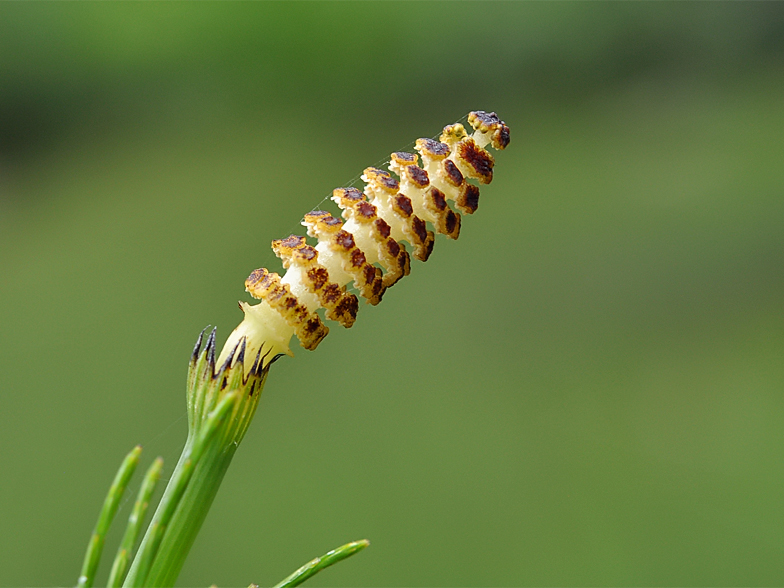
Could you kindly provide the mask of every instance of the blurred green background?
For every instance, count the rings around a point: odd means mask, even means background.
[[[317,576],[312,586],[782,585],[784,579],[784,8],[781,3],[463,3],[37,4],[0,4],[0,366],[4,375],[0,419],[0,585],[73,585],[105,491],[122,457],[136,443],[144,444],[143,467],[162,454],[170,473],[185,437],[184,382],[191,347],[204,325],[218,325],[222,341],[239,321],[244,278],[255,267],[281,268],[268,243],[297,229],[298,218],[366,167],[475,109],[496,110],[512,129],[512,145],[497,155],[496,177],[456,243],[439,238],[433,255],[345,332],[336,325],[315,354],[299,349],[273,368],[254,424],[244,441],[178,583],[183,586],[273,584],[309,559],[347,541],[368,537],[371,549]],[[120,530],[112,532],[99,581],[104,581]]]

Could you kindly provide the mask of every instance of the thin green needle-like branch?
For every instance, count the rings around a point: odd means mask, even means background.
[[[369,546],[369,540],[361,540],[346,544],[310,561],[294,572],[273,588],[292,588],[298,586],[320,571],[338,562],[351,556]]]
[[[107,531],[118,509],[120,500],[134,471],[139,463],[139,457],[142,450],[141,446],[136,446],[124,459],[114,479],[107,495],[88,546],[80,576],[76,588],[90,588],[94,583],[95,575],[100,559]]]
[[[120,588],[128,570],[136,542],[152,495],[159,480],[164,460],[159,456],[153,463],[146,472],[134,506],[128,521],[127,527],[113,564],[107,584],[109,588]]]

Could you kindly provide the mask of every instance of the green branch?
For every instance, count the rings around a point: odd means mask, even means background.
[[[158,482],[163,465],[163,459],[159,457],[155,460],[146,473],[135,504],[128,521],[127,527],[113,564],[107,584],[108,588],[119,588],[122,583],[128,569],[140,530],[152,495]]]
[[[361,540],[346,544],[310,561],[275,586],[274,588],[293,588],[301,584],[322,570],[334,564],[355,554],[369,546],[369,540]]]
[[[105,541],[105,536],[118,509],[120,500],[134,471],[139,463],[139,457],[142,450],[141,446],[136,446],[124,459],[110,487],[88,546],[78,583],[76,588],[90,588],[93,584]]]

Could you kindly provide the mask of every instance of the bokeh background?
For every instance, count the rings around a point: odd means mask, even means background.
[[[322,586],[781,585],[784,581],[784,13],[781,3],[467,3],[0,4],[0,442],[0,585],[73,585],[105,491],[122,457],[136,442],[145,445],[143,467],[162,454],[171,472],[186,433],[184,386],[188,355],[201,328],[217,324],[222,341],[239,321],[244,278],[255,267],[281,268],[268,243],[297,229],[298,218],[363,169],[476,109],[496,110],[512,128],[512,144],[497,156],[496,177],[456,243],[439,238],[433,255],[347,331],[335,326],[315,354],[300,349],[274,366],[257,414],[178,582],[182,586],[274,584],[305,561],[347,541],[369,537],[372,547],[311,581]],[[100,580],[104,582],[121,525],[111,535]]]

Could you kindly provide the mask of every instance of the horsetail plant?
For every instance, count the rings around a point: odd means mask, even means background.
[[[426,262],[432,252],[437,232],[457,240],[461,227],[461,215],[477,211],[480,185],[492,182],[494,158],[485,148],[503,149],[509,144],[509,127],[494,114],[476,110],[466,117],[474,132],[470,134],[460,122],[445,127],[438,140],[425,138],[415,141],[417,154],[402,152],[391,153],[387,171],[369,166],[362,175],[363,191],[353,187],[336,188],[331,198],[341,210],[342,221],[323,210],[310,211],[302,221],[308,236],[318,241],[313,247],[305,237],[293,235],[271,243],[287,272],[282,276],[263,268],[252,271],[244,286],[258,304],[239,303],[245,318],[232,333],[216,359],[216,330],[200,334],[190,360],[187,381],[188,436],[179,460],[141,542],[135,550],[139,530],[164,462],[159,457],[147,471],[110,573],[108,586],[147,587],[171,586],[175,582],[234,455],[253,418],[271,365],[283,355],[293,355],[288,344],[294,334],[305,349],[314,350],[329,332],[319,313],[347,328],[353,326],[359,307],[358,297],[346,288],[349,284],[371,305],[379,304],[387,289],[411,272],[410,257]],[[139,461],[141,448],[137,446],[125,459],[112,483],[87,550],[77,588],[93,586],[105,536],[125,489]],[[365,540],[349,543],[309,562],[275,587],[295,587],[322,569],[361,550],[370,543]],[[448,205],[451,200],[459,213]]]

